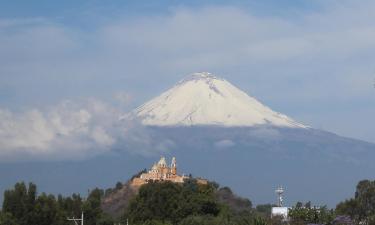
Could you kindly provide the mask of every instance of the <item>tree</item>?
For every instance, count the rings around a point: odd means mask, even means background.
[[[35,220],[34,221],[35,213],[35,209],[34,207],[36,203],[37,197],[37,188],[35,184],[31,183],[29,183],[28,190],[27,190],[26,207],[26,211],[28,212],[25,219],[26,220],[26,224],[37,224]]]
[[[32,215],[29,216],[32,217],[33,224],[32,222],[31,224],[45,225],[56,224],[60,221],[66,218],[59,218],[60,214],[58,213],[58,209],[56,200],[54,196],[52,195],[48,195],[44,193],[42,193],[37,199],[35,204],[34,206],[35,210]]]
[[[212,216],[190,216],[188,217],[187,217],[180,222],[179,225],[214,225],[219,225]]]
[[[96,220],[97,221],[101,218],[103,213],[100,207],[101,202],[101,198],[104,194],[103,190],[96,188],[93,191],[92,190],[84,203],[82,207],[82,209],[84,213],[87,224],[96,224]]]
[[[120,190],[123,186],[124,185],[120,182],[117,182],[116,185],[115,189],[118,190]]]
[[[291,224],[329,224],[334,220],[335,216],[334,212],[333,210],[329,210],[326,206],[318,207],[312,207],[310,202],[308,202],[303,206],[302,207],[303,204],[299,202],[294,207],[289,210],[288,215],[291,221]]]
[[[263,225],[262,220],[253,220],[254,216],[250,200],[240,198],[234,195],[229,188],[223,188],[219,190],[219,185],[215,183],[202,184],[198,184],[196,180],[192,178],[181,184],[166,182],[162,182],[150,183],[141,187],[138,194],[130,203],[122,219],[129,218],[131,224],[142,225],[186,225],[191,224],[214,225]],[[44,193],[38,194],[36,185],[31,183],[27,186],[23,182],[15,184],[14,188],[5,191],[4,196],[3,209],[0,213],[0,225],[71,225],[73,224],[65,219],[69,217],[79,218],[83,210],[86,224],[97,225],[113,225],[116,221],[110,216],[104,213],[101,208],[102,199],[104,195],[104,191],[97,188],[93,189],[88,195],[86,200],[82,199],[80,195],[76,194],[66,197],[59,195],[56,196]]]
[[[8,213],[0,212],[0,225],[18,225],[17,221],[16,220],[11,213]]]
[[[346,215],[350,216],[352,220],[353,220],[357,223],[366,224],[375,224],[375,181],[365,180],[361,180],[357,185],[354,198],[345,201],[338,204],[336,208],[336,213],[340,215]]]
[[[28,189],[24,182],[14,184],[14,189],[10,190],[7,190],[4,192],[3,211],[5,214],[12,215],[13,218],[15,218],[16,222],[21,225],[27,225],[33,223],[32,218],[33,210],[33,206],[35,202],[36,192],[36,186],[30,182]]]
[[[20,183],[16,183],[13,189],[7,190],[4,193],[3,211],[0,214],[0,225],[71,225],[71,223],[65,219],[68,217],[77,217],[81,215],[82,209],[85,213],[85,217],[88,224],[108,225],[113,224],[113,219],[103,213],[100,207],[103,191],[96,188],[90,193],[86,201],[83,201],[81,197],[77,194],[67,197],[50,195],[43,193],[39,195],[37,193],[37,188],[35,184],[31,183],[27,186],[22,182]]]
[[[269,204],[259,204],[261,205],[257,205],[256,208],[256,212],[261,214],[262,215],[266,217],[270,217],[271,216],[271,212],[273,205]]]
[[[158,182],[146,184],[141,187],[138,194],[130,203],[123,218],[129,218],[132,223],[142,223],[149,220],[157,220],[163,222],[169,222],[176,224],[189,215],[206,215],[217,216],[220,211],[220,207],[215,197],[214,191],[215,187],[208,185],[203,185],[197,184],[195,180],[190,180],[183,184],[177,184],[169,182]]]

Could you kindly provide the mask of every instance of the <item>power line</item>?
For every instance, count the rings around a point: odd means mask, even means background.
[[[81,223],[81,225],[83,225],[84,221],[84,215],[82,211],[81,218],[80,219],[76,218],[72,217],[74,218],[67,218],[68,221],[74,221],[75,225],[78,225],[79,220]]]

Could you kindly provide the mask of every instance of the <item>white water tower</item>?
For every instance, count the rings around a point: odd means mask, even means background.
[[[287,221],[288,219],[288,214],[289,208],[283,206],[283,200],[284,202],[283,195],[285,190],[284,189],[282,186],[280,186],[275,190],[275,194],[276,192],[278,198],[277,199],[277,205],[276,207],[272,207],[271,213],[271,217],[280,216],[282,217],[284,221]]]
[[[282,207],[283,205],[283,196],[284,190],[282,186],[279,186],[275,191],[275,192],[278,196],[277,205],[278,207]]]

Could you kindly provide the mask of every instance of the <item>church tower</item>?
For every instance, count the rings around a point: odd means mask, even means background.
[[[171,167],[171,173],[172,175],[176,175],[177,173],[177,167],[176,158],[174,157],[172,158]]]
[[[161,157],[161,158],[158,163],[158,167],[160,174],[159,173],[160,178],[164,179],[168,177],[168,175],[169,169],[168,169],[165,157]]]

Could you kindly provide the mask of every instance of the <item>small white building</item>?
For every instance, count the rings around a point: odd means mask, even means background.
[[[285,219],[289,218],[288,217],[288,213],[289,209],[288,207],[272,207],[271,213],[271,217],[280,216],[284,218]]]

